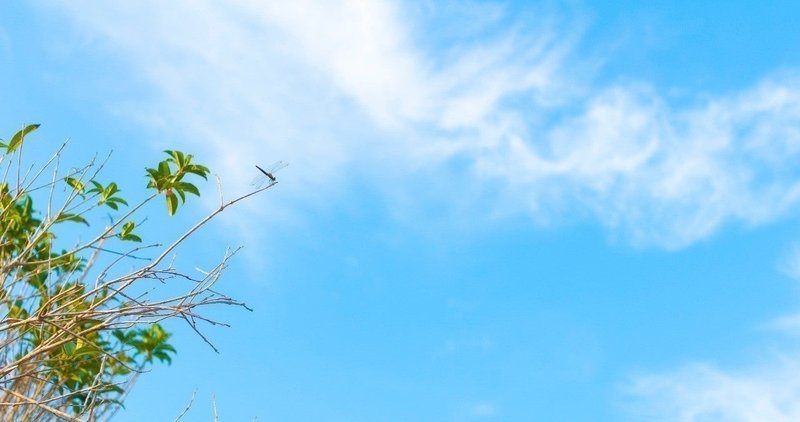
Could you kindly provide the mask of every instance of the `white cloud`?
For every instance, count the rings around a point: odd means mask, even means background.
[[[500,413],[496,404],[488,401],[478,401],[469,403],[462,407],[456,415],[455,420],[468,421],[478,420],[495,419],[498,415]]]
[[[800,335],[800,313],[796,313],[792,314],[786,315],[776,319],[765,326],[766,329],[774,330],[786,334],[794,336]]]
[[[766,81],[739,94],[683,109],[673,109],[651,90],[634,87],[613,87],[592,95],[581,113],[561,121],[548,130],[538,143],[513,137],[493,154],[478,158],[485,172],[498,175],[514,186],[511,193],[530,192],[529,207],[536,212],[547,212],[546,204],[566,196],[569,202],[581,202],[609,226],[623,230],[635,241],[680,247],[711,234],[727,221],[741,221],[747,224],[758,224],[775,218],[797,202],[800,176],[791,166],[799,157],[800,133],[800,85],[795,78],[785,77]],[[548,191],[546,185],[559,187]]]
[[[800,244],[793,244],[780,260],[778,267],[784,274],[796,280],[800,280]]]
[[[800,314],[795,313],[779,317],[763,325],[764,332],[771,335],[769,346],[762,344],[758,346],[758,360],[726,368],[709,363],[694,363],[659,373],[640,373],[632,376],[624,387],[626,409],[635,420],[697,422],[706,421],[739,422],[784,421],[788,422],[800,420],[800,352],[797,341],[800,331]]]
[[[99,43],[125,60],[152,85],[154,94],[146,103],[130,107],[144,121],[162,125],[163,131],[205,150],[218,161],[212,165],[230,178],[244,180],[253,157],[280,158],[292,162],[292,173],[281,186],[287,201],[315,206],[345,194],[337,189],[347,178],[367,177],[388,195],[401,195],[408,176],[425,175],[428,179],[410,186],[416,196],[491,201],[494,214],[525,212],[538,221],[559,221],[567,210],[593,215],[613,232],[639,244],[678,248],[707,237],[729,222],[754,225],[772,221],[797,204],[800,176],[793,165],[800,157],[800,83],[792,76],[776,76],[731,95],[674,106],[647,83],[592,88],[591,75],[586,73],[573,47],[581,26],[541,19],[526,26],[506,24],[501,8],[474,3],[450,17],[430,3],[424,14],[387,0],[266,2],[241,0],[224,3],[197,0],[168,2],[62,2],[62,10]],[[485,38],[461,32],[449,38],[433,31],[454,19],[485,16],[470,25]],[[452,178],[442,176],[453,161],[466,163]],[[463,188],[466,177],[476,182]]]
[[[777,356],[772,362],[737,370],[723,370],[713,366],[702,364],[688,366],[674,373],[640,376],[629,387],[629,391],[639,400],[631,410],[637,420],[694,422],[707,421],[787,422],[800,420],[800,354]]]

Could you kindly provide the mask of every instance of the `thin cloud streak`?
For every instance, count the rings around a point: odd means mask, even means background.
[[[707,364],[695,364],[671,373],[636,377],[626,390],[634,399],[629,410],[637,420],[690,422],[699,421],[800,421],[800,354],[777,356],[773,362],[737,370],[723,370]]]
[[[60,8],[93,40],[131,64],[133,73],[141,72],[154,89],[145,113],[135,116],[205,150],[218,161],[212,165],[235,180],[244,180],[251,157],[272,156],[292,162],[294,171],[283,187],[286,203],[313,207],[345,196],[347,182],[364,175],[389,197],[403,196],[403,190],[422,191],[419,198],[448,196],[463,207],[450,212],[478,216],[487,210],[470,208],[463,197],[492,203],[491,215],[525,214],[544,224],[592,215],[612,233],[638,245],[681,248],[708,237],[727,224],[760,225],[777,219],[798,203],[800,176],[790,165],[800,159],[800,84],[794,75],[774,75],[738,93],[704,100],[695,97],[689,106],[673,106],[657,89],[646,83],[593,87],[590,73],[570,69],[583,69],[574,35],[580,24],[552,25],[552,20],[495,32],[488,40],[436,45],[445,60],[432,56],[415,15],[394,2],[381,0],[332,2],[312,0],[287,3],[267,3],[243,0],[220,5],[210,1],[111,3],[61,3]],[[464,164],[451,179],[443,178],[436,193],[425,195],[426,182],[396,183],[416,174],[437,178],[456,161]],[[466,177],[478,183],[472,192],[455,185]],[[487,16],[506,18],[494,8]],[[448,20],[443,11],[436,18]]]
[[[631,376],[623,387],[623,405],[634,420],[695,422],[700,421],[800,421],[800,352],[797,341],[800,331],[800,313],[795,312],[778,317],[762,325],[759,329],[770,336],[769,347],[765,344],[759,345],[758,361],[725,367],[705,362],[696,362],[673,369],[660,372],[639,373]],[[779,266],[785,266],[789,262],[798,260],[796,245]]]
[[[535,214],[548,212],[547,204],[564,200],[567,204],[578,202],[593,211],[608,227],[625,232],[634,242],[680,248],[710,235],[728,221],[739,221],[752,226],[771,221],[796,204],[800,192],[799,173],[791,167],[800,152],[800,85],[794,76],[773,78],[741,93],[684,109],[674,109],[649,88],[619,86],[606,89],[590,98],[580,114],[566,118],[547,131],[539,144],[514,136],[493,154],[477,159],[485,173],[499,176],[514,185],[511,193],[530,192],[529,210]],[[548,190],[553,185],[561,187]]]

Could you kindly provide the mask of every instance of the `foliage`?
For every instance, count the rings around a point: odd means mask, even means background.
[[[174,215],[178,206],[178,198],[180,198],[181,202],[185,202],[187,192],[195,195],[200,196],[199,190],[193,184],[183,181],[184,177],[189,174],[194,174],[202,177],[206,180],[209,169],[201,165],[191,163],[192,159],[192,155],[187,155],[179,151],[165,150],[170,157],[160,162],[156,168],[146,168],[150,180],[147,187],[155,189],[159,192],[164,192],[169,215]],[[175,167],[174,174],[172,171],[173,164]]]
[[[5,176],[0,183],[0,356],[0,420],[92,420],[110,417],[120,406],[139,375],[154,362],[171,363],[177,351],[169,342],[171,335],[159,323],[166,319],[183,319],[208,343],[198,329],[197,321],[219,324],[196,313],[199,306],[218,304],[241,306],[245,305],[211,289],[233,252],[227,252],[220,263],[208,272],[194,278],[163,262],[190,235],[228,206],[265,189],[260,189],[225,203],[166,247],[156,244],[143,245],[135,218],[145,205],[163,194],[170,216],[186,201],[186,193],[200,196],[200,190],[189,180],[190,175],[207,179],[210,169],[192,162],[192,155],[172,150],[165,151],[168,157],[153,168],[145,169],[151,194],[131,207],[119,187],[115,182],[102,183],[98,178],[103,165],[92,162],[84,167],[60,175],[59,163],[64,145],[36,172],[26,171],[21,156],[26,140],[40,125],[26,125],[7,142],[0,142],[0,170]],[[120,212],[119,216],[86,240],[64,249],[59,234],[90,231],[101,213]],[[157,296],[156,289],[142,285],[153,280],[166,284],[185,283],[178,294]],[[158,253],[152,260],[136,256],[143,251]],[[46,201],[40,209],[35,206],[43,197]],[[137,263],[133,270],[123,271],[122,267],[130,268],[132,263]],[[46,171],[53,175],[45,180]]]

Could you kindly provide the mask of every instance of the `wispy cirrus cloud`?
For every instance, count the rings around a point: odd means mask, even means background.
[[[723,366],[709,361],[697,361],[674,368],[660,371],[640,372],[629,377],[622,389],[624,406],[633,420],[694,422],[707,421],[800,421],[800,350],[797,341],[800,336],[800,313],[795,312],[777,317],[759,327],[771,340],[756,346],[758,359],[734,365]],[[796,268],[799,257],[796,247],[779,263],[779,267]],[[787,270],[788,275],[800,280],[800,275]]]
[[[726,224],[758,225],[777,219],[798,203],[800,176],[791,164],[800,159],[800,82],[791,74],[769,76],[737,93],[674,104],[647,82],[596,86],[576,47],[581,23],[548,19],[510,24],[501,7],[476,3],[469,5],[487,13],[461,12],[450,15],[433,4],[414,10],[389,0],[270,3],[241,0],[220,5],[211,1],[111,3],[61,3],[61,10],[100,46],[131,64],[131,74],[141,74],[153,89],[145,107],[135,107],[137,117],[170,130],[216,157],[215,167],[232,176],[246,177],[242,163],[261,156],[282,157],[299,169],[283,187],[288,200],[311,205],[340,196],[339,181],[365,175],[389,197],[406,188],[421,192],[418,198],[451,196],[462,207],[450,212],[480,215],[486,209],[471,209],[464,197],[492,204],[491,215],[524,213],[543,223],[591,215],[616,235],[637,244],[679,248],[710,236]],[[473,27],[481,36],[461,32],[451,38],[436,32],[430,22],[449,23],[471,16],[483,16]],[[427,182],[396,183],[413,177],[436,181],[437,191],[426,196]],[[458,165],[451,179],[442,175],[455,161]],[[466,178],[475,182],[467,189],[458,184]]]
[[[546,213],[548,204],[556,202],[580,203],[608,226],[625,233],[636,242],[658,244],[669,247],[681,247],[710,235],[727,222],[736,221],[754,225],[773,220],[798,202],[800,174],[791,166],[800,151],[800,84],[795,76],[770,78],[737,94],[705,101],[690,107],[677,108],[670,105],[650,87],[618,86],[607,88],[590,96],[580,113],[568,117],[549,128],[539,143],[513,136],[493,154],[478,158],[478,162],[487,174],[499,175],[515,188],[510,192],[528,192],[528,209],[535,213]]]
[[[627,403],[630,413],[636,420],[693,422],[704,421],[797,421],[800,417],[800,354],[793,352],[781,354],[772,354],[763,362],[740,368],[725,369],[709,364],[692,364],[671,372],[636,376],[627,387],[627,392],[632,400]]]

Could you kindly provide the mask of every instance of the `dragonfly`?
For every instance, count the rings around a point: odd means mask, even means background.
[[[255,165],[255,167],[259,170],[261,174],[257,175],[250,184],[257,189],[261,188],[267,181],[269,184],[273,184],[277,182],[277,178],[273,175],[280,170],[288,166],[288,163],[282,161],[278,161],[265,168]]]

